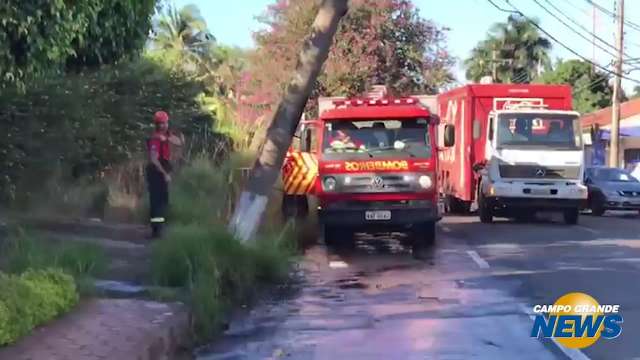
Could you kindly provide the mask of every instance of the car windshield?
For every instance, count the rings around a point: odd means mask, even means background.
[[[578,149],[582,147],[582,137],[578,118],[574,115],[566,114],[554,114],[542,116],[540,113],[518,113],[508,114],[499,114],[497,121],[497,144],[499,148],[545,147],[550,147],[556,149]]]
[[[614,168],[594,168],[588,170],[588,176],[594,180],[598,181],[617,182],[639,182],[628,171],[620,169]]]
[[[324,130],[323,153],[330,158],[342,158],[346,156],[379,157],[430,157],[432,149],[428,131],[428,120],[424,118],[393,120],[344,120],[326,121]]]

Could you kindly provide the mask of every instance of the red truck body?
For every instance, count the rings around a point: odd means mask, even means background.
[[[474,201],[477,194],[476,189],[478,179],[473,170],[473,166],[484,161],[488,118],[489,113],[493,110],[500,110],[509,102],[516,102],[529,101],[533,103],[541,103],[554,110],[572,110],[572,100],[571,87],[564,85],[518,84],[479,84],[464,86],[438,95],[437,102],[437,112],[440,118],[441,126],[452,123],[455,127],[455,146],[439,152],[440,159],[438,177],[441,194],[469,203]],[[540,124],[539,131],[543,131],[548,124]]]
[[[289,151],[283,167],[284,196],[282,210],[285,215],[306,215],[311,203],[315,203],[325,242],[343,241],[347,234],[357,229],[395,228],[412,229],[415,236],[414,245],[419,246],[435,239],[435,223],[441,218],[442,208],[439,198],[436,176],[438,168],[438,155],[437,138],[438,120],[423,103],[429,100],[416,97],[399,98],[330,99],[332,103],[321,102],[319,119],[301,122],[297,132],[299,141]],[[445,142],[450,146],[453,139]],[[453,133],[449,130],[448,139]]]

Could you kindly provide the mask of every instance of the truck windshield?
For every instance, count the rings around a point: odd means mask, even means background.
[[[343,119],[325,122],[324,130],[323,153],[331,158],[358,157],[430,157],[432,149],[428,131],[428,120],[424,118],[410,118],[412,119],[384,120],[353,120]]]
[[[548,147],[556,149],[578,149],[582,147],[582,137],[578,118],[574,115],[566,114],[515,113],[511,114],[503,114],[498,115],[497,122],[497,148],[504,148],[535,147]]]

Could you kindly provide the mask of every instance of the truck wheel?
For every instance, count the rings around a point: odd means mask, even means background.
[[[578,223],[579,213],[579,209],[575,208],[575,209],[565,209],[563,215],[565,223],[569,225],[574,225]]]
[[[480,190],[478,201],[478,212],[481,223],[492,223],[494,214],[493,213],[493,208],[491,203],[483,194]]]
[[[413,251],[416,252],[433,245],[436,239],[436,226],[435,222],[425,222],[427,223],[418,224],[414,225],[413,234],[413,241],[412,245],[413,247]]]

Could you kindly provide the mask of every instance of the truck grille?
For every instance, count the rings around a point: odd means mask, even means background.
[[[340,175],[336,177],[338,185],[336,190],[339,192],[352,193],[383,193],[420,191],[421,189],[417,180],[418,174],[410,173],[405,174],[366,174]],[[405,176],[410,176],[412,179],[405,179]]]
[[[554,167],[531,165],[500,165],[499,167],[500,177],[505,178],[541,179],[578,179],[580,168],[576,166],[568,167]]]

